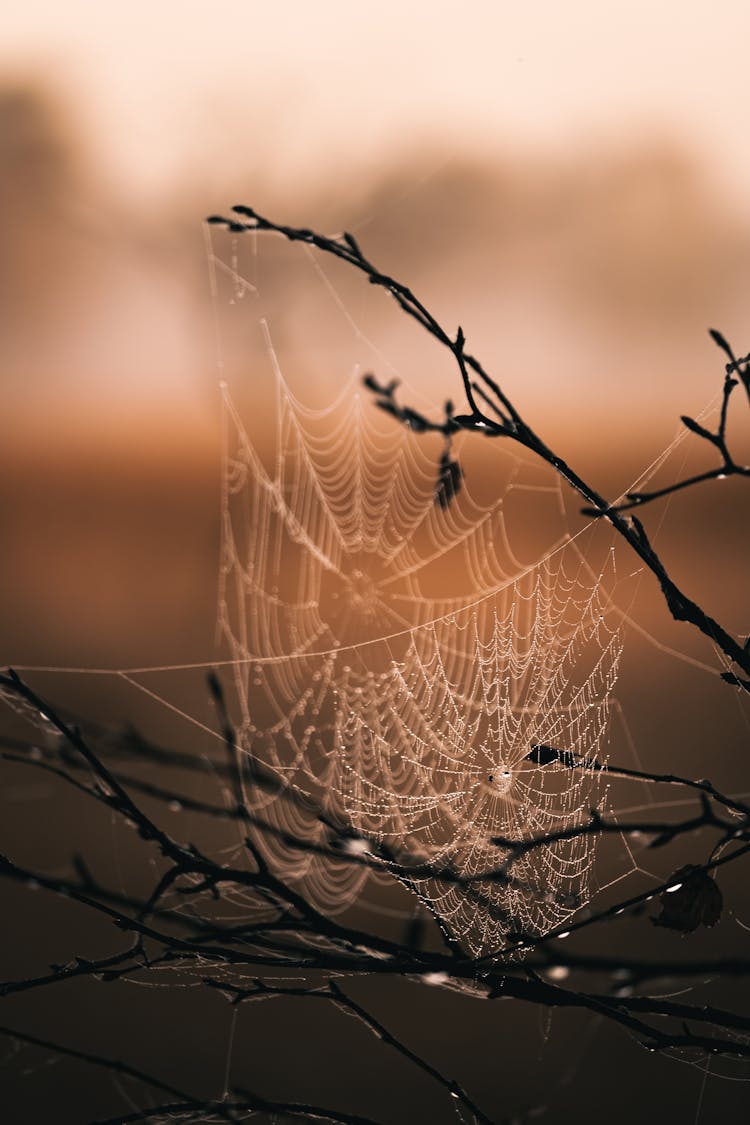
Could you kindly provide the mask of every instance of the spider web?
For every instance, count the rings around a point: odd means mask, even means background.
[[[594,889],[592,836],[548,845],[514,862],[514,886],[489,886],[476,876],[501,864],[505,853],[491,838],[525,839],[580,824],[594,807],[606,812],[613,777],[585,766],[606,761],[609,713],[616,715],[635,766],[642,767],[613,691],[622,645],[616,621],[623,620],[658,650],[715,676],[715,667],[659,641],[614,601],[614,556],[594,556],[592,524],[572,537],[559,478],[515,447],[468,436],[451,451],[465,469],[463,486],[447,507],[436,502],[437,469],[443,442],[412,433],[379,411],[361,385],[363,355],[381,378],[396,375],[405,383],[402,398],[435,415],[437,394],[420,395],[393,360],[399,340],[385,334],[381,349],[360,329],[362,305],[338,274],[333,284],[313,253],[293,248],[279,269],[252,235],[242,241],[251,258],[240,267],[237,237],[220,254],[209,240],[220,371],[227,376],[226,340],[240,363],[222,388],[224,439],[218,629],[227,657],[135,668],[57,668],[16,665],[20,671],[109,676],[136,689],[162,709],[221,741],[213,711],[203,710],[205,670],[223,666],[232,683],[232,713],[246,758],[264,762],[360,837],[353,849],[372,841],[402,857],[449,865],[473,881],[472,889],[433,881],[409,883],[453,930],[479,950],[502,943],[508,932],[544,933],[588,901]],[[337,865],[264,838],[285,875],[298,879],[321,906],[335,912],[357,900],[371,874],[350,864]],[[291,301],[304,337],[321,313],[308,294],[316,283],[338,318],[312,362],[285,339],[277,350],[264,313],[281,297],[286,319]],[[327,828],[301,808],[249,784],[244,798],[280,830],[328,845]],[[618,799],[610,815],[685,805],[687,801],[655,802],[644,779],[628,807]],[[685,440],[683,428],[638,481],[642,488]],[[621,839],[625,868],[613,881],[644,871],[627,837]],[[543,764],[530,758],[536,746],[555,746],[564,756]],[[303,282],[286,288],[291,259],[306,266]],[[286,380],[279,356],[290,351],[296,390]],[[487,933],[472,931],[488,916]],[[233,319],[244,327],[231,338]]]
[[[515,498],[521,523],[560,516],[558,484],[529,483],[529,467],[515,456],[504,456],[504,486],[490,503],[475,499],[466,483],[448,505],[436,502],[436,451],[384,416],[359,391],[355,375],[325,409],[310,409],[288,388],[263,324],[275,385],[273,439],[264,458],[224,385],[225,441],[218,627],[230,653],[239,745],[360,837],[351,846],[374,846],[396,865],[422,863],[449,869],[472,886],[419,877],[408,880],[448,931],[477,953],[501,947],[508,933],[545,934],[589,899],[593,845],[590,836],[550,843],[516,861],[508,884],[478,878],[498,867],[506,854],[492,839],[522,840],[570,828],[606,799],[601,774],[585,767],[603,759],[611,693],[616,679],[622,640],[608,610],[605,574],[593,574],[575,542],[561,535],[538,561],[525,564],[514,551],[506,507]],[[299,809],[248,786],[246,800],[278,829],[272,858],[290,878],[304,878],[306,892],[327,911],[341,910],[359,894],[369,872],[348,864],[332,878],[331,864],[277,843],[288,833],[325,842],[325,825],[301,822]],[[579,768],[533,761],[534,750],[548,745],[574,756]]]
[[[405,384],[401,397],[435,416],[439,385],[421,396],[394,361],[401,339],[378,331],[378,348],[360,328],[363,309],[338,275],[332,283],[313,253],[294,250],[279,269],[258,252],[261,239],[247,237],[250,261],[241,271],[236,237],[222,256],[209,243],[219,362],[222,384],[224,442],[217,633],[224,649],[192,663],[110,668],[17,666],[21,672],[106,676],[139,692],[161,721],[171,714],[207,736],[212,751],[224,737],[205,692],[205,672],[213,668],[231,683],[231,715],[247,764],[243,798],[277,833],[258,828],[257,841],[284,875],[331,914],[355,904],[395,918],[413,915],[365,886],[400,879],[451,933],[476,954],[510,947],[516,934],[541,935],[585,914],[586,903],[629,879],[664,877],[646,843],[631,834],[596,841],[593,835],[547,844],[513,861],[513,880],[504,886],[480,877],[502,864],[507,852],[492,839],[526,840],[584,824],[592,807],[614,819],[688,806],[688,798],[658,801],[652,784],[585,767],[606,762],[610,715],[617,719],[620,748],[638,769],[644,768],[613,689],[619,665],[622,620],[660,653],[714,676],[716,668],[659,640],[623,609],[623,590],[640,572],[616,578],[610,531],[589,523],[572,535],[559,477],[512,445],[462,435],[450,452],[464,468],[463,486],[447,506],[436,503],[437,467],[445,446],[432,435],[416,435],[378,411],[361,384],[364,356],[381,379],[396,375]],[[315,281],[336,316],[335,331],[316,335],[315,360],[291,345],[285,325],[291,303],[305,339],[320,316],[320,302],[307,301]],[[330,822],[349,833],[352,853],[378,848],[381,876],[360,865],[330,861]],[[286,801],[252,782],[252,761],[265,763],[287,781],[287,790],[312,801]],[[460,882],[403,875],[416,861],[451,870]],[[645,485],[686,439],[683,429],[639,479]],[[281,296],[284,308],[278,349],[265,316]],[[285,834],[325,847],[326,858],[284,842]],[[291,258],[306,266],[303,282],[286,289]],[[232,906],[250,915],[259,905],[237,888]],[[225,850],[235,863],[245,862],[244,833]],[[560,750],[559,758],[535,758],[535,747]],[[293,390],[281,369],[284,355],[296,376]],[[409,339],[409,369],[420,357]],[[229,340],[235,368],[224,355]],[[315,814],[325,807],[328,826]]]

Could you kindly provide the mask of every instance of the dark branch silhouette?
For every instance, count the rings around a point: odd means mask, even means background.
[[[19,740],[2,757],[35,770],[49,772],[136,826],[144,848],[157,850],[167,863],[149,896],[139,900],[98,883],[80,857],[72,856],[70,877],[51,876],[0,857],[0,877],[66,896],[81,907],[109,917],[126,938],[125,947],[98,959],[77,958],[35,978],[1,982],[0,996],[45,989],[84,976],[111,986],[169,966],[198,974],[204,986],[222,993],[233,1005],[284,996],[326,1001],[348,1012],[460,1102],[473,1122],[492,1121],[459,1084],[421,1057],[343,990],[340,979],[377,974],[410,978],[486,1000],[509,998],[546,1007],[583,1008],[619,1024],[652,1050],[685,1050],[750,1058],[750,1018],[738,1012],[633,993],[651,981],[750,975],[750,958],[648,960],[638,957],[580,954],[562,945],[560,938],[625,914],[636,916],[657,899],[662,905],[698,872],[703,877],[750,852],[750,807],[701,781],[576,761],[569,753],[547,746],[534,746],[529,756],[544,768],[598,769],[699,791],[697,815],[673,823],[647,819],[619,825],[596,813],[586,822],[547,837],[495,841],[506,854],[498,868],[475,878],[421,864],[396,863],[381,855],[375,842],[367,852],[347,850],[348,829],[332,827],[332,847],[325,852],[332,862],[386,868],[398,882],[426,875],[471,887],[474,882],[509,881],[511,866],[521,854],[563,838],[615,832],[649,834],[651,848],[699,829],[715,830],[720,842],[733,841],[734,849],[567,926],[566,932],[512,936],[508,948],[475,959],[454,943],[444,952],[422,947],[413,930],[397,941],[329,919],[310,904],[301,891],[274,873],[258,847],[247,839],[248,868],[230,866],[167,834],[136,800],[137,779],[122,777],[115,762],[105,763],[78,727],[72,727],[14,673],[0,676],[0,686],[32,706],[64,737],[59,747],[25,757]],[[236,1088],[228,1101],[200,1103],[201,1111],[227,1121],[253,1109],[340,1121],[366,1120],[323,1107],[266,1099]],[[212,917],[211,905],[237,886],[267,908],[266,916],[236,924]],[[238,779],[235,794],[242,792],[243,768],[292,801],[303,799],[266,768],[233,755],[216,774]],[[216,817],[219,804],[189,801],[166,785],[140,788],[162,810],[177,799],[186,811]],[[59,1051],[159,1086],[129,1064],[74,1052],[61,1046]],[[276,973],[312,970],[327,975],[327,983],[314,987],[277,982]],[[180,1098],[163,1104],[159,1112],[195,1112],[197,1100],[182,1092]],[[226,745],[236,746],[217,679],[210,686],[225,722]],[[226,809],[227,814],[265,832],[251,811],[241,805]],[[148,744],[138,739],[125,756],[149,762]],[[610,979],[610,993],[581,987],[584,978]],[[154,759],[184,767],[184,755],[155,750]],[[677,930],[694,928],[693,897],[688,892],[687,923],[678,919]],[[155,1109],[107,1119],[133,1121],[155,1118]],[[316,846],[302,838],[285,841],[305,850]],[[187,912],[176,900],[186,892],[193,907]],[[561,985],[562,975],[575,977],[576,987]],[[712,925],[716,918],[702,916],[696,924]],[[226,977],[230,968],[240,975],[236,981]],[[249,973],[250,984],[239,983]]]
[[[721,480],[733,475],[750,477],[750,467],[739,464],[731,454],[727,441],[728,410],[733,390],[741,383],[744,387],[750,405],[750,355],[737,359],[728,343],[718,331],[710,329],[710,334],[715,343],[728,355],[730,361],[726,364],[719,420],[716,430],[712,431],[687,415],[682,415],[681,420],[685,427],[717,450],[721,459],[719,466],[691,476],[659,489],[645,492],[635,491],[626,493],[626,502],[613,505],[610,510],[623,512],[704,482],[714,480]],[[594,508],[583,508],[584,514],[599,517],[604,513]]]

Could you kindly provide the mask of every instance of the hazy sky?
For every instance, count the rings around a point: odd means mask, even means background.
[[[365,168],[384,151],[423,145],[449,157],[466,147],[501,151],[507,144],[565,152],[631,135],[672,135],[714,155],[739,199],[750,189],[750,156],[746,142],[748,113],[747,46],[750,41],[750,6],[741,0],[564,0],[478,2],[310,0],[174,2],[95,3],[91,0],[28,0],[5,8],[0,39],[0,62],[8,76],[41,70],[81,110],[84,134],[130,190],[146,193],[168,187],[188,156],[191,167],[210,166],[222,182],[221,163],[262,160],[277,181],[336,167],[344,174]]]

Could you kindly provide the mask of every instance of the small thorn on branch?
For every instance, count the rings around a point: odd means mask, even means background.
[[[363,377],[362,381],[365,387],[373,393],[386,398],[391,399],[399,385],[399,380],[394,378],[388,384],[380,384],[372,373],[366,373]]]
[[[720,678],[724,681],[749,693],[750,693],[750,680],[741,677],[735,673],[730,671],[725,671],[720,674]]]
[[[343,232],[342,239],[359,260],[363,261],[363,255],[358,243],[354,236],[348,232]]]
[[[689,430],[702,438],[709,441],[713,444],[717,444],[717,436],[698,423],[695,419],[687,415],[681,415],[681,421]]]
[[[711,328],[709,334],[714,342],[728,357],[732,366],[736,364],[736,358],[731,347],[721,332],[715,329]]]

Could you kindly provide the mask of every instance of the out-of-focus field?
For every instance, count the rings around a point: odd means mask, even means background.
[[[303,250],[280,251],[278,244],[217,242],[216,254],[248,281],[223,329],[219,371],[214,324],[227,318],[226,288],[212,300],[201,216],[234,203],[198,186],[156,213],[134,210],[98,180],[52,101],[30,85],[0,90],[0,190],[3,447],[3,659],[27,662],[127,663],[155,649],[188,649],[204,636],[218,540],[219,377],[227,377],[245,409],[267,410],[260,387],[269,367],[260,324],[265,321],[285,376],[297,391],[322,406],[357,364],[386,380],[395,366],[420,405],[460,395],[446,358],[379,294],[323,260],[324,277]],[[746,346],[745,280],[750,264],[750,232],[724,207],[709,175],[667,140],[556,162],[506,157],[448,162],[424,177],[427,154],[335,191],[275,198],[257,173],[249,180],[245,199],[283,221],[316,225],[324,231],[353,230],[373,261],[411,286],[450,329],[461,323],[472,349],[550,443],[604,492],[619,493],[665,448],[679,429],[679,413],[698,414],[720,391],[723,358],[705,331],[718,326],[741,352]],[[743,527],[733,482],[671,502],[663,533],[675,536],[675,565],[702,577],[741,629],[740,591],[725,572]],[[707,462],[692,438],[666,465],[660,481],[681,473],[686,450],[690,466]]]

